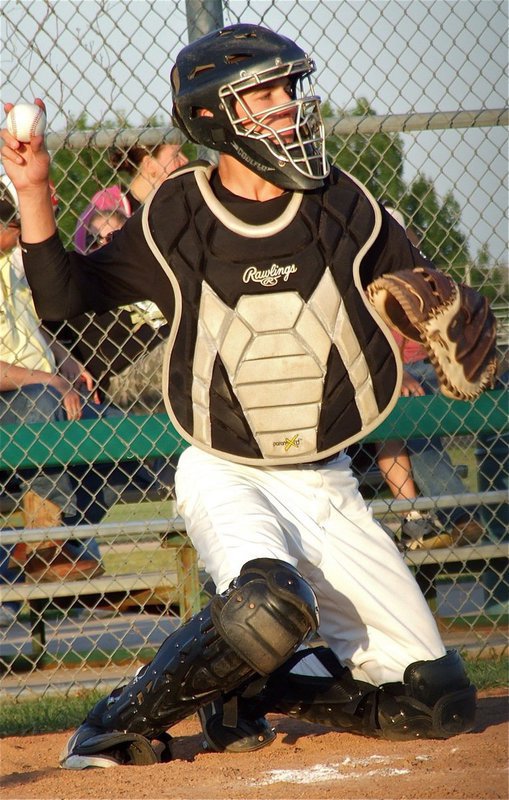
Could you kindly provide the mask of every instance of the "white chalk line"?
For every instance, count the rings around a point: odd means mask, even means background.
[[[319,764],[303,769],[272,769],[249,785],[269,785],[282,782],[300,784],[308,784],[335,780],[362,779],[369,777],[397,777],[410,773],[410,769],[391,766],[394,761],[403,760],[402,758],[374,755],[356,759],[347,757],[341,761],[328,764]],[[427,760],[431,757],[421,756],[417,760]],[[367,770],[358,768],[371,767],[375,767]]]

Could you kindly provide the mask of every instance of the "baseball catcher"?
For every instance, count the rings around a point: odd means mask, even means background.
[[[426,602],[392,540],[371,516],[352,475],[345,447],[376,428],[395,406],[400,393],[402,366],[389,324],[426,343],[447,392],[468,399],[490,385],[494,372],[494,328],[490,310],[478,295],[443,276],[410,244],[403,230],[359,182],[327,162],[319,100],[310,83],[316,64],[295,42],[258,25],[236,24],[209,34],[181,50],[171,73],[174,121],[189,139],[219,152],[218,165],[198,161],[175,172],[107,244],[89,256],[65,251],[56,232],[48,191],[49,158],[41,136],[24,146],[4,131],[3,161],[19,193],[25,266],[40,316],[57,320],[145,300],[155,301],[171,325],[163,389],[171,424],[188,443],[176,473],[177,504],[189,534],[218,590],[205,609],[165,639],[151,663],[94,707],[66,746],[60,764],[69,769],[167,761],[172,757],[168,728],[198,711],[209,747],[234,752],[266,746],[275,736],[264,715],[274,710],[360,734],[394,739],[445,738],[473,728],[476,694],[457,651],[446,651]],[[317,632],[326,647],[304,646]]]

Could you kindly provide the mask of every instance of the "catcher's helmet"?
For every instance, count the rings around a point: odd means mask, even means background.
[[[313,94],[309,77],[315,70],[315,63],[292,40],[257,25],[237,24],[210,33],[188,45],[179,54],[171,73],[174,121],[191,141],[231,155],[270,182],[285,189],[298,190],[320,187],[329,170],[325,155],[324,128],[319,108],[321,99]],[[291,101],[260,113],[252,113],[242,98],[243,92],[282,78],[288,79]],[[270,120],[273,113],[288,112],[294,122],[282,132],[271,127]],[[199,109],[207,109],[214,116],[201,116]],[[305,79],[309,86],[307,95],[302,91]]]

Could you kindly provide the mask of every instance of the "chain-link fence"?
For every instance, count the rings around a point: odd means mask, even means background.
[[[316,57],[318,91],[324,101],[329,158],[361,180],[393,213],[439,268],[487,294],[499,320],[500,388],[507,385],[507,215],[506,2],[430,1],[250,2],[39,2],[4,2],[1,7],[3,102],[45,100],[59,230],[66,244],[86,252],[102,245],[168,173],[198,152],[170,124],[169,70],[175,55],[186,42],[222,23],[258,22],[293,38]],[[22,334],[29,344],[22,364],[53,376],[17,392],[0,386],[2,554],[1,650],[2,688],[13,693],[116,683],[146,661],[171,629],[200,606],[215,589],[195,558],[174,511],[173,474],[183,443],[167,425],[161,397],[161,363],[169,329],[156,306],[147,303],[40,327],[34,316],[18,250],[2,254],[2,353],[18,353]],[[499,412],[495,426],[481,416],[477,429],[452,423],[449,406],[433,424],[436,434],[377,444],[373,440],[351,448],[354,471],[377,516],[397,540],[411,530],[411,545],[406,554],[450,644],[486,653],[503,648],[508,609],[507,426],[503,424],[505,402],[496,394]],[[80,396],[86,407],[78,435],[65,424]],[[85,365],[97,388],[75,384],[75,359]],[[428,378],[428,365],[417,361],[415,378]],[[63,404],[60,392],[70,381],[75,387]],[[40,669],[45,666],[65,668],[49,673]]]

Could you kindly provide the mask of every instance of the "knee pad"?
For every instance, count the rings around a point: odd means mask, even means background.
[[[380,687],[377,712],[377,722],[384,737],[389,739],[398,740],[421,738],[448,738],[454,735],[472,730],[475,721],[476,699],[476,690],[466,674],[463,662],[456,650],[452,650],[438,660],[415,662],[406,668],[402,684],[387,684]]]
[[[99,733],[116,731],[139,734],[150,739],[218,697],[243,685],[259,674],[266,674],[280,666],[317,624],[316,602],[312,590],[296,570],[283,562],[270,559],[263,559],[247,563],[226,594],[216,596],[204,609],[174,632],[163,642],[151,663],[147,665],[125,686],[99,702],[88,715],[86,722]]]
[[[244,565],[239,576],[232,584],[228,592],[226,601],[220,595],[212,600],[212,617],[216,627],[228,644],[255,672],[267,676],[283,664],[307,636],[318,628],[318,611],[316,598],[311,587],[295,568],[284,562],[274,559],[264,558],[250,561]]]

